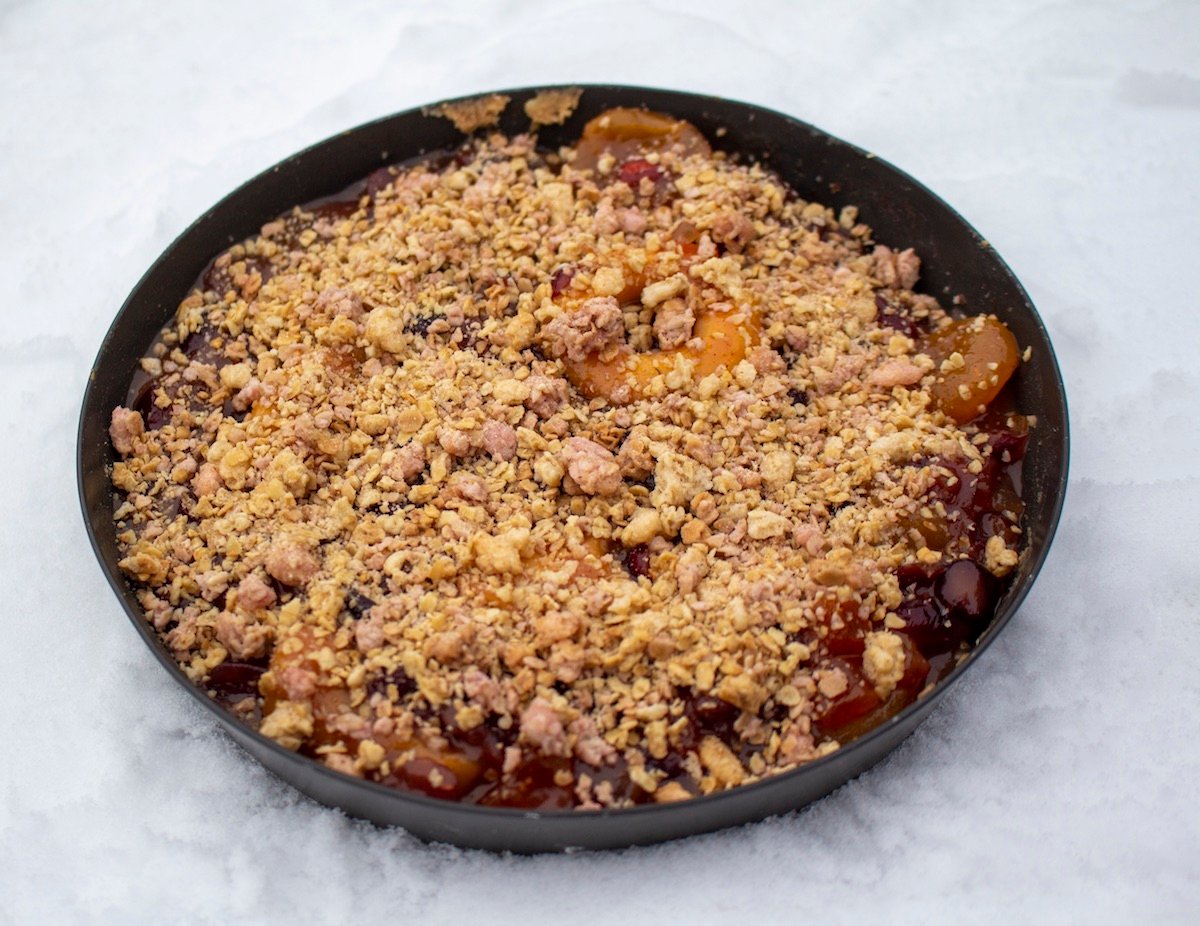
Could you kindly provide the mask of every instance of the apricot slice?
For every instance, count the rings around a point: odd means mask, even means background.
[[[567,379],[588,398],[602,397],[614,405],[625,404],[645,395],[650,382],[657,376],[671,373],[680,357],[692,361],[694,378],[700,379],[722,367],[733,369],[758,341],[760,324],[756,312],[740,307],[722,310],[706,307],[698,309],[691,338],[680,347],[636,352],[625,343],[604,353],[593,353],[580,360],[563,359]],[[614,295],[618,303],[624,305],[638,302],[644,290],[660,273],[655,261],[636,268],[624,259],[614,263],[622,272],[623,288]],[[570,282],[559,285],[555,296],[567,312],[575,311],[595,293],[570,287]]]
[[[336,729],[333,722],[339,716],[350,709],[350,694],[345,687],[322,684],[326,676],[319,660],[319,652],[329,645],[329,638],[309,626],[297,628],[295,634],[277,644],[271,654],[268,672],[261,677],[259,687],[264,699],[263,708],[264,715],[270,714],[278,703],[288,699],[288,693],[281,681],[282,674],[289,669],[299,669],[312,673],[317,680],[311,695],[306,699],[312,711],[314,730],[308,741],[313,748],[347,742],[347,736]]]
[[[697,128],[690,123],[664,114],[635,108],[617,107],[601,113],[586,124],[576,151],[574,166],[578,169],[595,169],[602,153],[611,153],[619,162],[644,155],[651,151],[659,151],[678,145],[682,154],[708,153],[711,149],[707,141]]]
[[[930,391],[938,408],[960,424],[968,422],[982,414],[1008,381],[1018,365],[1020,354],[1016,339],[1005,325],[993,316],[978,316],[953,320],[950,324],[932,333],[926,341],[925,350],[938,365],[938,373]]]
[[[314,750],[324,746],[344,746],[351,755],[357,752],[359,742],[368,735],[383,748],[386,760],[394,766],[402,762],[402,767],[395,773],[408,785],[431,795],[457,797],[473,786],[483,772],[483,766],[477,759],[452,746],[431,745],[420,738],[393,733],[379,734],[366,727],[351,732],[339,726],[338,719],[352,710],[349,690],[339,685],[328,684],[329,678],[321,667],[321,650],[329,646],[329,637],[305,625],[272,652],[269,671],[261,677],[260,688],[264,698],[263,714],[269,714],[279,702],[287,698],[287,693],[280,681],[281,674],[289,668],[300,668],[313,673],[317,679],[313,692],[306,700],[313,715],[313,731],[307,742],[308,749]]]
[[[745,311],[703,313],[697,318],[692,341],[679,348],[634,353],[627,345],[619,348],[612,357],[603,358],[594,354],[579,361],[566,362],[567,378],[588,397],[602,397],[613,404],[624,404],[643,395],[651,380],[656,376],[668,374],[675,366],[676,358],[682,357],[693,361],[694,378],[701,379],[723,366],[731,369],[744,359],[748,350],[757,340],[757,322]],[[692,346],[697,339],[700,346]]]
[[[848,686],[842,693],[831,699],[821,698],[814,721],[820,733],[844,744],[875,728],[916,700],[927,681],[931,665],[909,638],[901,635],[901,641],[905,657],[905,667],[902,677],[886,700],[881,700],[860,668],[861,661],[835,658],[829,661],[830,666],[840,668],[847,677]]]

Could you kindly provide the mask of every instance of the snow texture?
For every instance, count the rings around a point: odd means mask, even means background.
[[[0,567],[7,603],[0,674],[0,922],[68,922],[774,923],[795,922],[1192,922],[1200,902],[1200,670],[1199,316],[1192,262],[1200,231],[1200,6],[1190,2],[812,3],[676,0],[402,4],[0,2],[0,372],[5,492],[0,497]],[[117,307],[151,261],[194,217],[247,177],[308,143],[380,115],[454,95],[507,86],[574,81],[637,83],[715,93],[791,112],[902,166],[947,198],[985,234],[1029,288],[1059,350],[1073,411],[1073,480],[1058,541],[1033,594],[998,643],[910,740],[882,764],[806,811],[741,829],[637,851],[525,859],[425,846],[402,832],[376,829],[304,799],[247,759],[169,680],[132,632],[91,557],[74,494],[75,415],[91,360]]]

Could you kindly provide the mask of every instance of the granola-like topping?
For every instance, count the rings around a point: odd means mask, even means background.
[[[935,397],[969,374],[964,409],[989,401],[1003,382],[965,330],[934,336],[951,323],[935,299],[910,292],[920,268],[915,254],[875,245],[855,214],[796,199],[769,170],[708,151],[692,126],[617,113],[667,140],[621,163],[591,135],[588,164],[538,150],[531,136],[474,140],[448,167],[431,162],[396,171],[354,204],[294,211],[219,257],[145,360],[129,404],[111,418],[122,564],[148,614],[187,671],[267,735],[342,772],[454,799],[523,806],[592,807],[676,800],[753,780],[822,755],[910,702],[962,643],[987,613],[996,580],[1018,563],[1020,503],[1005,474],[1023,450],[1024,419],[962,425]],[[500,103],[466,113],[475,129]]]
[[[503,94],[490,94],[485,96],[454,102],[444,103],[426,110],[427,115],[443,117],[451,121],[461,133],[470,134],[481,128],[495,126],[511,99]]]
[[[566,121],[576,109],[583,92],[578,88],[562,88],[542,91],[531,98],[524,104],[524,111],[535,125],[559,125]]]

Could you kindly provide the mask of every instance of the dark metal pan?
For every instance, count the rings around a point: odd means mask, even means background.
[[[328,139],[264,171],[219,202],[173,242],[133,289],[102,342],[84,396],[78,435],[78,482],[84,516],[96,557],[132,623],[161,664],[244,749],[276,774],[316,800],[380,824],[401,826],[421,838],[496,850],[533,852],[646,844],[704,832],[790,811],[822,797],[880,760],[927,716],[955,681],[972,667],[1013,616],[1045,560],[1063,505],[1068,469],[1068,419],[1062,380],[1048,335],[1026,293],[996,251],[946,203],[909,176],[872,155],[793,118],[755,106],[702,95],[620,86],[585,86],[579,108],[565,124],[541,129],[541,143],[554,146],[577,139],[585,120],[612,106],[643,106],[691,121],[720,147],[767,163],[801,195],[835,207],[853,202],[881,242],[915,247],[923,259],[924,291],[943,297],[962,295],[964,312],[995,312],[1033,353],[1015,377],[1016,407],[1037,417],[1023,470],[1027,550],[990,625],[971,654],[933,690],[886,723],[826,757],[764,781],[677,804],[642,806],[618,811],[532,812],[452,803],[401,792],[345,776],[287,750],[240,723],[186,678],[148,623],[119,568],[109,473],[115,457],[106,432],[111,408],[123,403],[138,361],[211,258],[294,205],[337,193],[378,167],[458,144],[462,135],[447,121],[415,109],[372,122]],[[521,104],[546,87],[503,91],[512,100],[500,120],[500,128],[513,133],[530,128]]]

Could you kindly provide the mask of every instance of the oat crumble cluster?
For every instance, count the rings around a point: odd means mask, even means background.
[[[294,211],[218,257],[143,362],[129,399],[111,418],[122,564],[148,617],[192,679],[264,734],[345,773],[445,798],[511,807],[590,808],[679,800],[750,782],[825,755],[902,708],[949,668],[989,618],[1001,579],[1019,562],[1021,505],[1013,481],[1028,422],[988,407],[1018,362],[1013,338],[995,318],[952,319],[932,296],[914,294],[921,266],[915,253],[875,244],[852,206],[837,212],[795,197],[771,171],[712,150],[692,126],[652,114],[617,110],[591,122],[577,148],[545,152],[531,136],[477,138],[450,155],[376,173],[348,198]]]

